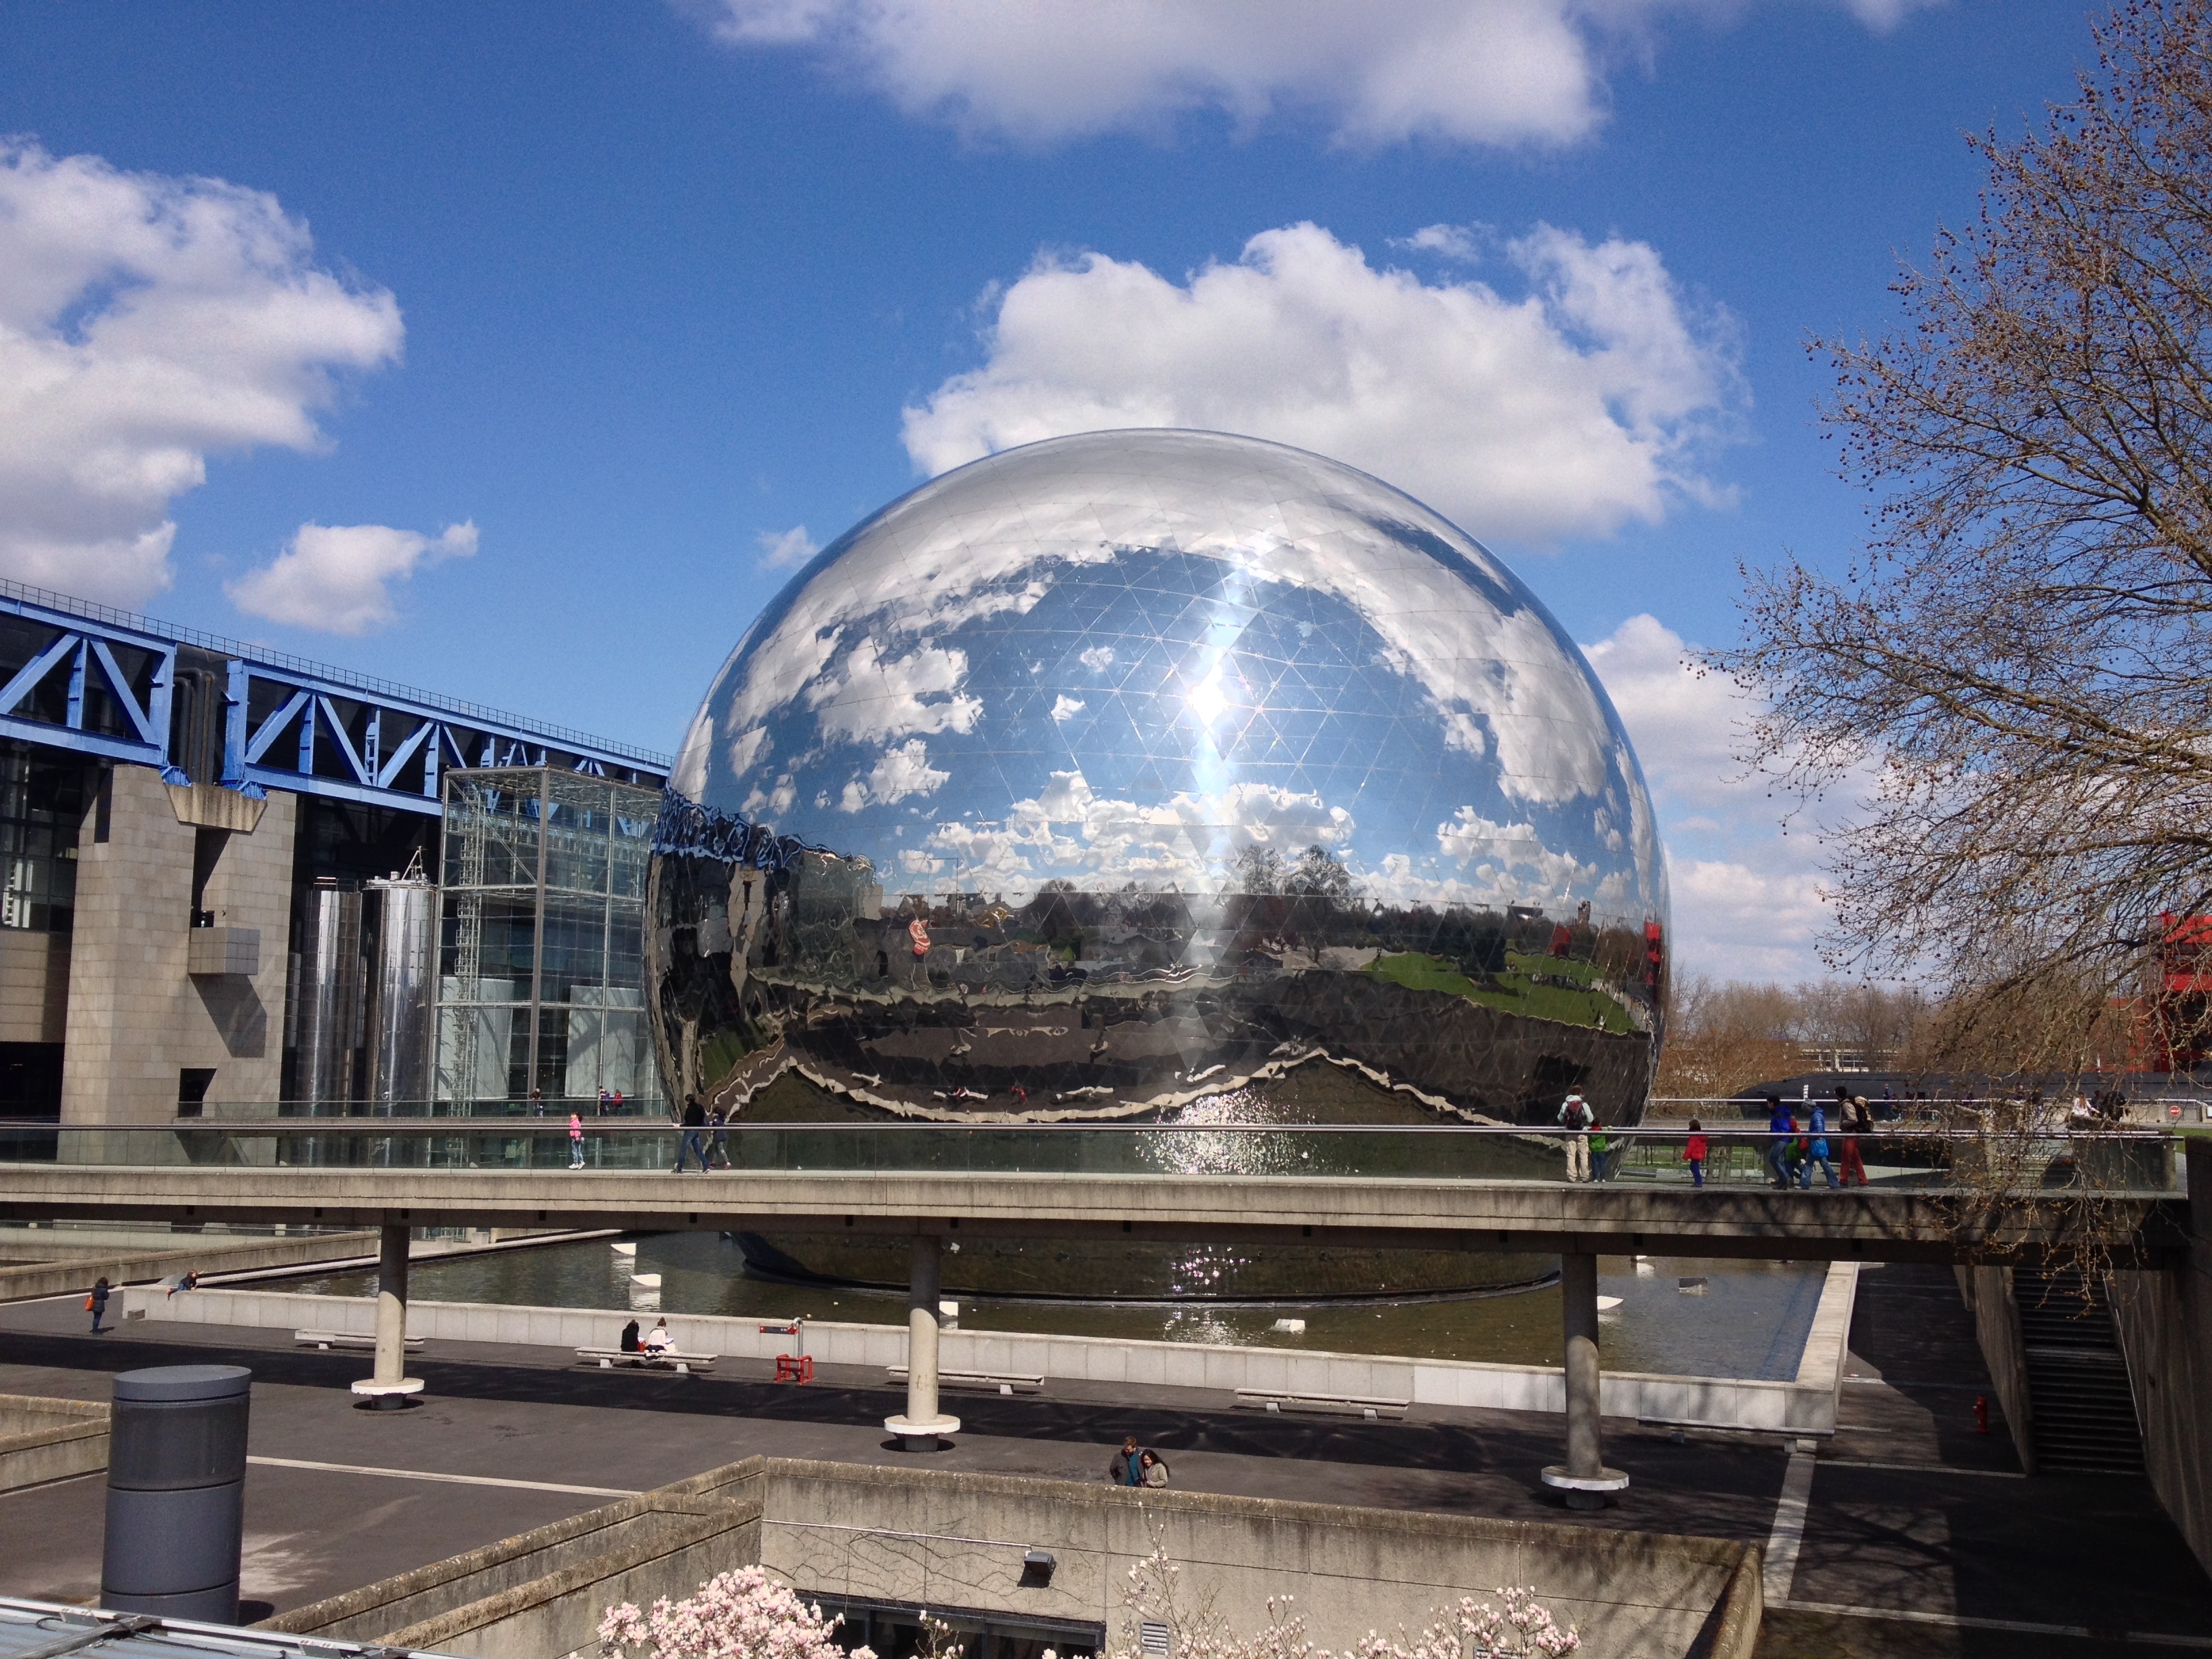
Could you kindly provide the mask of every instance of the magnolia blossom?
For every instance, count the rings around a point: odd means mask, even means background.
[[[1178,1605],[1179,1569],[1157,1545],[1146,1561],[1131,1569],[1122,1598],[1134,1617],[1129,1623],[1158,1622],[1169,1627],[1170,1659],[1555,1659],[1579,1650],[1580,1639],[1575,1626],[1561,1627],[1529,1587],[1502,1587],[1494,1591],[1496,1603],[1465,1597],[1453,1607],[1431,1614],[1431,1623],[1415,1634],[1401,1628],[1391,1638],[1372,1631],[1340,1655],[1316,1647],[1309,1638],[1303,1616],[1293,1613],[1291,1596],[1269,1598],[1267,1626],[1251,1634],[1233,1633],[1209,1601],[1194,1614]],[[1138,1632],[1125,1629],[1121,1643],[1109,1645],[1107,1659],[1143,1659],[1136,1645],[1127,1639]]]
[[[678,1601],[662,1597],[646,1613],[629,1602],[607,1608],[599,1626],[601,1659],[876,1659],[866,1646],[846,1650],[831,1635],[840,1620],[824,1616],[758,1565],[720,1574],[703,1583],[696,1593]]]

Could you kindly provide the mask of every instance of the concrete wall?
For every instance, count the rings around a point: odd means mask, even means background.
[[[101,1403],[9,1395],[0,1396],[0,1493],[104,1470],[108,1462],[110,1407]]]
[[[114,768],[106,840],[98,840],[89,820],[80,843],[64,1063],[63,1120],[73,1123],[162,1121],[174,1117],[180,1068],[215,1068],[209,1101],[276,1099],[280,1090],[296,797],[272,794],[251,832],[230,830],[204,893],[218,926],[260,931],[259,969],[252,976],[191,976],[187,961],[198,827],[180,819],[178,805],[157,774],[143,767]]]
[[[1241,1389],[1375,1397],[1449,1407],[1563,1413],[1565,1384],[1559,1368],[1410,1359],[1295,1350],[947,1330],[941,1336],[940,1366],[946,1370],[1234,1391]],[[1852,1263],[1832,1267],[1796,1379],[1779,1382],[1606,1373],[1601,1381],[1601,1407],[1608,1416],[1806,1435],[1832,1432],[1857,1267]],[[889,1368],[906,1363],[904,1328],[808,1321],[799,1339],[763,1328],[762,1320],[672,1314],[665,1316],[678,1347],[692,1352],[768,1361],[784,1352],[805,1352],[821,1364]],[[169,1299],[157,1291],[131,1289],[124,1296],[125,1317],[373,1334],[374,1301],[273,1291],[206,1291]],[[431,1340],[529,1345],[561,1348],[613,1347],[629,1314],[621,1311],[413,1301],[408,1310],[408,1333]]]
[[[273,1618],[264,1627],[295,1633],[461,1653],[485,1659],[551,1659],[595,1645],[598,1620],[607,1607],[628,1601],[646,1607],[661,1596],[681,1597],[718,1572],[758,1561],[760,1547],[758,1480],[732,1482],[732,1468],[725,1468],[586,1513]]]
[[[100,1277],[106,1276],[112,1285],[177,1276],[192,1269],[206,1273],[239,1272],[350,1260],[376,1251],[377,1234],[358,1232],[280,1239],[239,1240],[218,1238],[194,1248],[82,1255],[65,1261],[0,1269],[0,1304],[85,1291]],[[170,1299],[157,1287],[147,1293],[157,1301]]]
[[[1346,1650],[1372,1629],[1419,1628],[1434,1611],[1504,1585],[1530,1585],[1561,1619],[1579,1625],[1590,1653],[1749,1659],[1759,1626],[1759,1550],[1735,1541],[1432,1515],[927,1470],[755,1458],[270,1620],[270,1629],[443,1650],[486,1659],[552,1659],[590,1646],[599,1611],[612,1602],[687,1594],[710,1575],[759,1561],[802,1592],[1101,1623],[1116,1645],[1135,1646],[1121,1597],[1128,1571],[1158,1546],[1182,1568],[1178,1607],[1193,1612],[1208,1601],[1237,1629],[1261,1629],[1268,1595],[1292,1595],[1316,1644]],[[1048,1587],[1021,1584],[1021,1555],[1030,1547],[1051,1550],[1057,1562]]]
[[[65,1042],[71,940],[69,933],[45,933],[8,929],[0,931],[0,1042],[52,1043]]]
[[[2010,1267],[1979,1264],[1958,1266],[1954,1270],[1966,1303],[1974,1317],[1978,1346],[1990,1372],[2022,1468],[2027,1474],[2036,1473],[2033,1430],[2033,1412],[2020,1318]]]
[[[2144,1441],[2146,1464],[2155,1490],[2201,1562],[2212,1571],[2212,1415],[2205,1402],[2212,1397],[2212,1140],[2191,1136],[2186,1169],[2196,1235],[2187,1262],[2164,1272],[2123,1272],[2115,1275],[2113,1302],[2116,1327],[2128,1364]]]

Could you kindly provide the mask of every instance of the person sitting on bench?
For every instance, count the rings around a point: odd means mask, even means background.
[[[645,1337],[644,1350],[648,1356],[660,1356],[676,1352],[677,1346],[672,1335],[667,1329],[665,1318],[657,1321],[654,1328]]]
[[[635,1353],[640,1351],[641,1346],[639,1322],[634,1319],[626,1324],[621,1334],[618,1345],[620,1351],[626,1353]]]

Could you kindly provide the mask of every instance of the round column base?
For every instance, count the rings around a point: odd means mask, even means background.
[[[1561,1492],[1568,1508],[1589,1511],[1604,1507],[1609,1497],[1626,1490],[1631,1483],[1628,1476],[1620,1471],[1602,1467],[1595,1475],[1577,1475],[1570,1473],[1565,1466],[1546,1466],[1540,1475],[1544,1485]]]
[[[885,1429],[902,1441],[905,1449],[910,1452],[933,1452],[944,1449],[941,1437],[957,1434],[961,1427],[960,1419],[941,1413],[936,1418],[915,1421],[901,1415],[884,1419]]]
[[[425,1384],[420,1378],[404,1378],[395,1382],[378,1382],[372,1379],[357,1380],[351,1384],[352,1393],[368,1401],[374,1409],[396,1409],[404,1405],[409,1398],[422,1392]]]

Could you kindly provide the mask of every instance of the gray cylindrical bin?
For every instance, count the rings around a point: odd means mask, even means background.
[[[251,1372],[243,1367],[184,1364],[122,1373],[114,1377],[101,1602],[108,1609],[228,1624],[237,1618]]]

